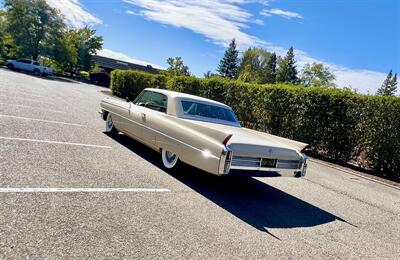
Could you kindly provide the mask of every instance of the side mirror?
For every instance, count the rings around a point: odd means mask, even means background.
[[[130,100],[129,97],[126,97],[126,102],[128,102],[129,104]]]

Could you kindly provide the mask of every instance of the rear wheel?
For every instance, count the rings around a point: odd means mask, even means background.
[[[33,71],[34,75],[39,76],[40,76],[41,72],[40,74],[40,70],[36,69]]]
[[[117,135],[118,133],[118,131],[115,127],[113,123],[113,121],[110,113],[108,113],[106,119],[106,125],[105,129],[106,133],[108,133],[110,135]]]
[[[8,64],[6,65],[8,69],[13,70],[14,69],[14,65],[12,64]]]
[[[170,169],[175,168],[177,164],[179,159],[177,155],[173,153],[166,150],[167,149],[162,148],[162,161],[165,168]]]

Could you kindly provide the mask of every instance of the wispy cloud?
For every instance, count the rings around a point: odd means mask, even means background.
[[[141,9],[138,11],[125,11],[129,14],[142,16],[146,19],[164,24],[187,29],[205,36],[207,40],[217,44],[225,46],[234,38],[237,40],[239,46],[242,50],[251,46],[261,46],[282,56],[286,54],[286,49],[266,42],[253,35],[245,32],[244,29],[248,28],[252,24],[257,24],[262,25],[263,21],[259,19],[254,19],[251,13],[243,9],[241,5],[252,2],[256,2],[267,6],[269,1],[255,0],[205,0],[201,1],[191,0],[122,0]],[[300,70],[307,63],[322,63],[330,69],[336,76],[336,84],[340,87],[352,87],[357,89],[363,93],[375,93],[387,75],[378,71],[352,69],[347,67],[327,62],[323,60],[314,58],[306,52],[299,50],[295,50],[297,64]],[[274,8],[276,9],[263,9],[260,14],[266,16],[278,15],[287,19],[301,19],[304,17],[298,13]]]
[[[313,57],[309,54],[301,50],[295,50],[296,65],[298,66],[298,70],[302,71],[301,70],[305,64],[310,63],[322,63],[323,65],[328,67],[330,71],[334,74],[336,78],[335,82],[337,86],[341,88],[346,87],[351,87],[361,93],[368,94],[374,94],[381,85],[386,77],[386,73],[379,72],[370,70],[360,69],[355,69],[349,68],[345,66],[339,65],[319,59]],[[288,50],[282,47],[274,46],[270,46],[266,48],[270,51],[277,53],[277,55],[284,56]]]
[[[197,33],[201,34],[210,39],[215,43],[226,46],[234,37],[241,49],[251,46],[262,45],[266,43],[255,36],[246,33],[243,29],[248,28],[250,23],[256,23],[261,24],[260,20],[253,20],[251,13],[241,8],[238,4],[242,4],[250,2],[259,2],[261,1],[238,0],[204,0],[200,1],[190,0],[183,0],[179,1],[173,0],[125,0],[123,1],[141,8],[139,12],[142,16],[149,20],[155,21],[163,24],[170,25],[181,28],[185,28]]]
[[[80,28],[86,25],[102,24],[102,20],[101,20],[92,14],[85,10],[79,0],[46,0],[48,4],[54,8],[58,9],[64,17],[67,22],[72,26]]]
[[[141,14],[137,12],[131,10],[127,10],[126,13],[130,15],[142,16],[141,15]]]
[[[156,64],[153,64],[149,62],[145,61],[132,57],[129,56],[121,52],[114,51],[109,49],[103,49],[99,51],[98,50],[97,55],[119,60],[123,61],[137,64],[145,66],[150,65],[154,68],[161,69],[166,69]]]
[[[302,19],[303,17],[299,14],[295,12],[287,11],[280,9],[265,9],[260,12],[260,15],[267,16],[277,15],[283,17],[287,19],[295,18]]]

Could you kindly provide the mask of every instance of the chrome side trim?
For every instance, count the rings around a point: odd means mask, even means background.
[[[157,130],[147,126],[134,121],[126,117],[116,113],[115,112],[107,111],[108,112],[115,115],[125,119],[135,124],[162,135],[175,141],[190,148],[200,152],[204,154],[206,152],[198,148],[184,142],[168,135]],[[209,157],[220,160],[220,159],[221,158],[211,154],[208,154]]]

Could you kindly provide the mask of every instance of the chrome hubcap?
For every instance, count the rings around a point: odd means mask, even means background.
[[[113,127],[113,123],[111,117],[112,116],[108,116],[107,121],[107,128],[110,129]]]
[[[170,163],[171,163],[175,160],[176,156],[175,154],[168,151],[166,151],[166,160]]]

